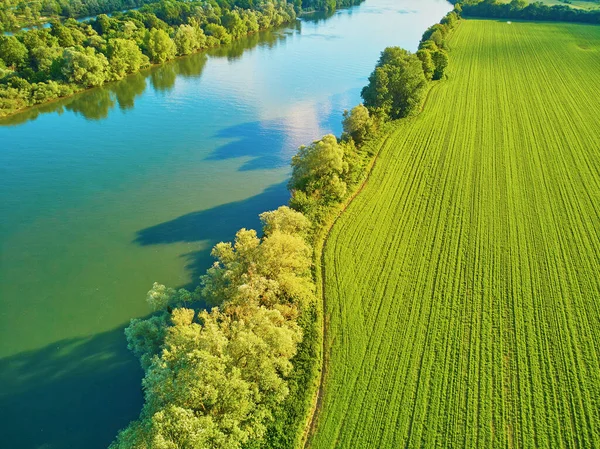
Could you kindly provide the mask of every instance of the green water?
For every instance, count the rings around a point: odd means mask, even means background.
[[[147,315],[145,294],[155,280],[171,286],[191,286],[210,264],[209,250],[218,241],[231,239],[238,228],[258,226],[257,214],[287,202],[288,164],[297,147],[329,132],[340,133],[341,111],[358,103],[360,91],[384,46],[399,45],[414,51],[423,31],[451,8],[444,0],[369,0],[364,4],[326,18],[305,18],[295,26],[256,35],[225,48],[180,59],[113,84],[0,121],[0,447],[12,449],[105,448],[118,430],[137,416],[141,405],[141,371],[127,350],[122,330],[130,318]]]

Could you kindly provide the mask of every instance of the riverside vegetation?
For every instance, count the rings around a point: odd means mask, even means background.
[[[294,21],[298,12],[309,10],[331,11],[336,8],[360,3],[363,0],[298,0],[292,3],[285,0],[263,0],[255,2],[248,0],[203,0],[183,1],[161,0],[131,11],[119,12],[110,17],[104,14],[82,23],[73,19],[52,22],[51,28],[32,29],[12,35],[0,35],[0,118],[31,106],[69,95],[81,90],[102,85],[107,82],[119,80],[153,63],[158,63],[230,42],[246,35]],[[11,3],[2,6],[2,11],[12,11]]]
[[[120,432],[111,449],[143,448],[214,447],[222,448],[296,448],[305,436],[306,418],[310,411],[319,378],[322,344],[322,304],[316,294],[314,260],[320,257],[319,244],[324,226],[344,200],[360,185],[375,154],[371,143],[386,121],[416,114],[421,106],[430,80],[443,77],[447,61],[445,37],[458,21],[458,15],[451,11],[438,26],[427,31],[417,56],[399,48],[389,48],[384,51],[362,94],[366,103],[344,113],[344,133],[340,139],[330,134],[300,149],[292,161],[292,175],[288,185],[291,193],[290,205],[261,214],[262,234],[244,228],[238,232],[233,243],[220,243],[212,250],[216,262],[201,279],[200,286],[193,292],[177,290],[156,283],[148,294],[147,301],[156,313],[148,319],[134,319],[126,330],[129,347],[138,356],[146,374],[143,381],[145,403],[139,419]],[[217,306],[208,311],[198,307],[199,300]]]

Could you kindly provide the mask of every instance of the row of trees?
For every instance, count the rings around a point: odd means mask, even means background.
[[[440,80],[445,76],[448,60],[446,38],[449,32],[455,27],[459,17],[456,9],[444,17],[441,22],[429,28],[424,34],[420,43],[417,53],[413,54],[404,49],[396,47],[387,48],[383,51],[374,71],[369,78],[369,84],[361,91],[364,103],[371,113],[380,120],[396,119],[406,117],[418,112],[427,91],[428,82],[432,80]]]
[[[294,21],[297,7],[315,7],[311,4],[291,3],[286,0],[206,0],[181,1],[162,0],[134,10],[118,13],[111,17],[103,14],[89,21],[79,22],[73,19],[53,22],[50,28],[34,29],[0,37],[0,118],[16,111],[57,98],[67,96],[77,91],[121,79],[153,63],[161,63],[176,57],[223,44],[227,44],[248,34]],[[342,0],[338,4],[357,3],[362,0]]]
[[[93,20],[81,23],[71,19],[62,23],[56,22],[48,29],[34,29],[11,36],[0,36],[0,116],[59,97],[67,96],[78,90],[102,85],[103,83],[118,80],[152,63],[161,63],[177,56],[189,54],[207,48],[228,43],[247,34],[293,21],[296,16],[293,6],[284,0],[264,0],[254,9],[228,8],[202,1],[178,2],[164,0],[140,9],[117,14],[113,18],[102,14]]]
[[[0,32],[7,31],[15,31],[23,27],[37,25],[53,20],[88,17],[103,14],[108,14],[141,7],[146,4],[155,3],[157,0],[3,0],[0,10]],[[304,10],[332,11],[338,8],[358,4],[361,0],[295,0],[291,2],[298,13]],[[243,9],[254,9],[262,2],[259,0],[213,0],[209,2],[216,6],[231,9],[237,7]],[[172,4],[177,2],[172,0]]]
[[[575,22],[600,24],[600,9],[595,9],[589,10],[573,8],[567,5],[559,5],[549,6],[539,2],[528,3],[524,0],[512,0],[509,4],[495,0],[468,0],[462,4],[462,11],[465,16],[473,17],[492,18],[500,18],[520,20],[555,21]]]
[[[211,253],[217,260],[201,279],[201,285],[193,294],[183,289],[178,291],[156,284],[148,295],[147,301],[157,313],[147,320],[133,320],[126,331],[129,347],[139,358],[146,373],[143,383],[145,403],[139,419],[120,432],[111,448],[237,448],[262,440],[276,408],[290,392],[286,380],[292,369],[291,361],[302,338],[302,330],[297,321],[299,314],[313,302],[314,288],[311,275],[312,251],[308,241],[310,222],[300,213],[284,206],[277,210],[261,214],[264,235],[260,238],[255,231],[243,229],[238,232],[234,243],[219,243]],[[201,297],[210,304],[220,304],[209,311],[195,311],[190,304]]]
[[[37,25],[54,19],[67,18],[75,18],[93,16],[103,13],[110,13],[139,7],[156,0],[4,0],[0,12],[0,31],[15,31],[23,27]]]

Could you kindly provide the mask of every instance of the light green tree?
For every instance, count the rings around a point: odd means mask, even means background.
[[[248,31],[244,21],[236,10],[225,12],[222,18],[222,25],[226,28],[228,33],[235,39],[245,35]]]
[[[260,219],[263,224],[263,233],[268,237],[277,232],[305,237],[311,226],[310,220],[301,213],[294,210],[286,206],[280,206],[277,210],[265,212],[260,215]]]
[[[109,64],[107,58],[101,53],[96,53],[95,49],[90,47],[85,48],[79,47],[65,48],[62,55],[63,61],[61,71],[63,75],[68,82],[77,84],[86,88],[98,86],[104,83],[107,78]]]
[[[288,319],[277,310],[247,306],[243,320],[235,320],[217,309],[200,312],[196,320],[194,311],[189,309],[174,309],[171,318],[171,325],[167,328],[161,354],[153,358],[143,381],[146,400],[139,419],[120,432],[110,449],[208,447],[220,449],[239,448],[250,439],[260,439],[264,434],[273,406],[281,402],[289,392],[284,378],[292,368],[291,361],[302,333],[296,324]]]
[[[16,68],[25,62],[28,56],[28,49],[20,41],[13,36],[4,36],[0,35],[0,58],[5,62],[8,67]]]
[[[267,235],[262,239],[258,238],[255,231],[243,229],[237,232],[234,244],[228,243],[218,243],[211,253],[218,260],[201,279],[203,297],[212,304],[222,304],[226,307],[235,307],[245,304],[258,304],[268,306],[285,303],[304,304],[312,298],[313,288],[310,273],[312,251],[302,236],[283,232],[278,226],[289,228],[299,227],[303,230],[308,223],[291,214],[284,218],[278,214],[263,217],[269,222]]]
[[[417,56],[403,49],[396,47],[390,47],[383,51],[375,70],[369,78],[369,83],[363,90],[361,94],[365,104],[370,110],[392,119],[402,118],[415,113],[418,109],[425,95],[427,83],[421,62]]]
[[[367,137],[375,131],[374,123],[367,108],[364,105],[360,104],[349,111],[344,111],[343,116],[344,118],[342,123],[343,125],[344,134],[352,139],[357,145],[361,145]]]
[[[347,169],[344,159],[344,153],[335,136],[331,135],[324,136],[321,140],[313,142],[310,146],[301,147],[298,152],[292,159],[292,175],[288,185],[294,196],[296,191],[301,191],[307,195],[320,198],[326,203],[340,199],[346,194],[346,186],[341,177]],[[294,204],[294,197],[291,202]]]
[[[107,54],[110,65],[112,79],[121,79],[127,75],[138,71],[149,63],[149,58],[144,55],[136,43],[132,40],[119,38],[110,39],[107,49]]]
[[[226,28],[221,25],[213,23],[206,24],[205,31],[206,35],[214,38],[218,40],[222,44],[229,44],[232,40],[232,36],[227,32]]]
[[[433,52],[432,55],[432,60],[435,66],[435,70],[433,75],[433,79],[436,80],[442,79],[445,74],[449,61],[448,55],[446,51],[440,49]]]
[[[201,47],[201,43],[198,38],[198,34],[194,28],[190,25],[180,25],[177,30],[173,39],[177,48],[177,55],[188,55],[200,49]]]
[[[421,62],[423,70],[425,77],[428,81],[432,79],[435,71],[435,65],[433,61],[431,51],[427,49],[420,49],[415,53]]]
[[[145,319],[132,319],[129,326],[125,329],[125,333],[128,343],[128,347],[140,361],[143,369],[147,369],[150,365],[154,357],[159,355],[164,342],[168,322],[166,313],[165,313]]]
[[[153,28],[149,31],[146,34],[144,42],[145,48],[148,56],[153,63],[161,63],[176,57],[177,49],[175,44],[165,30]]]

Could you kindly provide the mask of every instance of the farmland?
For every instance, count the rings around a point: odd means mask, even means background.
[[[600,88],[600,27],[568,24],[508,23],[470,20],[462,22],[451,38],[449,79],[434,86],[423,111],[418,117],[396,123],[393,132],[382,139],[380,156],[366,186],[338,220],[329,237],[324,254],[328,359],[322,403],[311,448],[464,448],[600,448]]]

